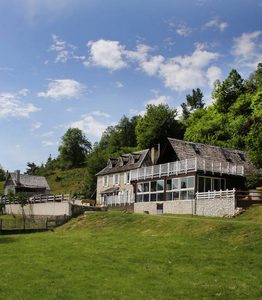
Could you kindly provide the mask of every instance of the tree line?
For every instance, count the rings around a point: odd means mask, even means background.
[[[32,162],[28,162],[27,174],[47,175],[50,170],[59,169],[65,170],[80,167],[87,167],[87,174],[86,183],[82,191],[85,196],[89,197],[93,196],[96,188],[96,179],[95,174],[105,166],[108,158],[115,158],[122,154],[148,148],[155,144],[165,142],[167,136],[185,140],[247,151],[251,160],[258,168],[262,168],[262,63],[259,63],[256,69],[245,81],[234,68],[223,81],[216,80],[212,94],[213,102],[207,106],[204,102],[204,95],[199,88],[193,89],[191,94],[186,95],[186,101],[181,104],[182,115],[178,116],[177,110],[165,104],[155,105],[147,105],[145,114],[141,116],[128,117],[124,115],[116,125],[107,127],[100,140],[93,145],[79,128],[69,128],[61,139],[61,143],[58,149],[59,154],[55,159],[50,156],[45,164],[38,166]]]

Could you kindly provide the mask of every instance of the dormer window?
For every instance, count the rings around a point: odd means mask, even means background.
[[[238,154],[240,158],[242,161],[246,161],[246,159],[244,155],[244,154],[239,152]]]
[[[119,157],[118,162],[119,166],[123,166],[124,164],[122,157]]]

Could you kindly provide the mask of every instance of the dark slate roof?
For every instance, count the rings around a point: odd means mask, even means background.
[[[20,179],[18,183],[16,179],[17,179],[16,173],[9,173],[10,176],[13,182],[16,187],[21,186],[29,188],[45,188],[48,190],[50,190],[50,188],[44,176],[36,176],[32,175],[22,174],[19,175]],[[8,178],[7,179],[8,181]]]
[[[149,153],[149,149],[145,149],[145,150],[138,151],[133,153],[130,153],[122,155],[117,159],[109,159],[106,167],[96,174],[98,176],[109,174],[118,173],[128,171],[134,169],[140,168],[142,165],[146,160],[147,154]]]
[[[248,158],[246,152],[240,150],[225,148],[199,143],[195,143],[176,139],[168,138],[168,142],[169,141],[177,156],[178,160],[183,160],[197,157],[198,158],[220,162],[226,162],[232,163],[236,165],[244,165],[245,170],[249,170],[254,169],[254,167]]]

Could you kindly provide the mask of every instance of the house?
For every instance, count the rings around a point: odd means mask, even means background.
[[[25,193],[29,196],[37,194],[47,194],[50,192],[50,188],[47,182],[45,177],[41,176],[37,176],[24,174],[20,174],[19,170],[15,171],[17,172],[9,173],[7,176],[4,186],[4,194],[7,195],[10,191],[14,193],[15,194],[21,192]]]
[[[169,138],[166,144],[162,149],[156,165],[137,169],[131,171],[131,182],[134,186],[135,200],[135,204],[134,208],[135,212],[148,212],[153,214],[158,212],[167,213],[180,213],[189,214],[196,213],[197,209],[197,204],[203,204],[204,202],[196,202],[196,197],[199,193],[203,193],[207,195],[218,195],[220,200],[224,197],[223,191],[243,188],[246,174],[250,172],[254,169],[245,152],[241,151],[197,143],[188,142],[176,139]],[[232,199],[228,213],[221,212],[228,205],[220,201],[219,214],[234,214],[235,205],[233,208],[234,198],[230,196]],[[214,209],[216,201],[210,206],[210,210]],[[211,211],[208,215],[212,215]],[[214,191],[219,191],[218,194]]]
[[[137,169],[144,167],[149,166],[155,163],[158,157],[157,154],[158,149],[157,146],[150,149],[152,150],[147,149],[135,152],[122,155],[116,159],[109,159],[105,168],[95,175],[97,175],[97,197],[96,199],[97,205],[108,205],[117,204],[134,203],[134,198],[133,187],[131,183],[131,179],[130,175],[132,170]]]

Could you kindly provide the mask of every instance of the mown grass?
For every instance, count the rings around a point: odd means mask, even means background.
[[[190,299],[262,299],[262,230],[262,223],[246,220],[182,217],[158,217],[116,212],[96,213],[76,218],[53,232],[26,235],[0,236],[1,267],[0,299]]]

